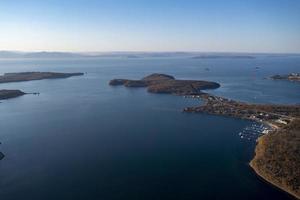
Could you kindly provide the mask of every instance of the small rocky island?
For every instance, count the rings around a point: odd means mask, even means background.
[[[12,98],[18,97],[24,95],[25,93],[19,90],[0,90],[0,100]]]
[[[275,75],[270,77],[271,79],[276,80],[283,80],[296,81],[300,81],[300,73],[290,73],[292,74],[282,75]]]
[[[48,72],[20,72],[18,73],[5,73],[4,75],[0,76],[0,83],[19,82],[26,81],[39,80],[46,79],[50,79],[67,78],[73,76],[77,76],[84,75],[84,73],[66,73]]]
[[[251,104],[232,100],[225,98],[212,95],[202,92],[203,89],[214,89],[220,87],[218,83],[206,81],[184,80],[177,80],[171,76],[163,74],[152,74],[140,80],[116,79],[110,81],[109,85],[123,85],[127,87],[147,87],[149,92],[160,93],[166,93],[186,96],[187,97],[198,98],[206,102],[202,105],[194,107],[188,107],[183,109],[184,112],[202,113],[226,116],[256,121],[264,124],[270,127],[262,136],[258,138],[254,157],[249,164],[258,175],[270,183],[300,199],[300,105],[283,105],[261,104]]]
[[[147,87],[148,91],[148,92],[157,93],[166,93],[180,95],[193,95],[202,94],[201,90],[210,89],[215,89],[221,87],[218,83],[206,81],[190,80],[178,80],[176,79],[172,76],[164,74],[160,74],[156,73],[145,77],[140,80],[118,79],[114,79],[109,82],[110,85],[115,86],[119,85],[123,85],[127,87]]]

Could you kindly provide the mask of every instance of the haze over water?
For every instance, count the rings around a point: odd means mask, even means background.
[[[300,66],[300,58],[296,56],[278,57],[263,56],[255,59],[194,59],[182,57],[166,58],[148,58],[128,59],[124,58],[37,60],[32,59],[0,60],[0,73],[27,71],[87,72],[84,76],[72,77],[67,79],[45,80],[4,84],[0,84],[0,89],[20,89],[26,92],[40,92],[39,96],[27,95],[0,103],[0,132],[1,150],[6,156],[0,163],[0,197],[5,200],[36,199],[168,199],[290,199],[286,194],[260,180],[247,165],[253,156],[255,140],[242,140],[237,134],[247,127],[251,126],[253,122],[226,117],[186,113],[181,112],[184,107],[201,104],[198,100],[188,99],[171,95],[150,94],[143,88],[112,87],[107,84],[109,80],[115,78],[126,78],[139,79],[151,73],[166,73],[182,79],[197,79],[215,81],[221,83],[221,88],[206,92],[238,100],[257,103],[276,103],[291,104],[300,103],[300,84],[287,81],[275,81],[264,78],[271,75],[299,72]]]

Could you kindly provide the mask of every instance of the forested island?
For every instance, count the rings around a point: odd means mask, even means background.
[[[206,81],[184,80],[176,80],[173,76],[162,74],[152,74],[140,80],[116,79],[111,80],[109,84],[113,86],[119,85],[123,85],[127,87],[147,87],[149,92],[160,93],[166,93],[187,96],[204,100],[205,104],[194,107],[183,108],[183,112],[207,113],[207,114],[220,115],[252,120],[263,123],[271,128],[262,136],[258,138],[254,157],[249,164],[258,175],[270,183],[300,199],[300,105],[283,105],[261,104],[250,104],[208,94],[200,91],[206,89],[214,89],[220,87],[218,83]]]
[[[114,86],[119,85],[123,85],[127,87],[147,87],[148,92],[157,93],[166,93],[180,95],[195,95],[204,93],[200,90],[211,89],[215,89],[221,86],[217,83],[208,81],[190,80],[178,80],[176,79],[172,76],[164,74],[160,74],[156,73],[145,77],[140,80],[118,79],[114,79],[109,82],[110,85]]]

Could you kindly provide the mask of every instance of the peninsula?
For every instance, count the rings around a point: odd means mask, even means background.
[[[201,90],[210,89],[215,89],[221,86],[218,83],[206,81],[190,80],[178,80],[171,76],[170,75],[154,73],[141,79],[141,80],[118,79],[114,79],[109,82],[110,85],[114,86],[119,85],[123,85],[127,87],[147,87],[148,91],[148,92],[157,93],[166,93],[180,95],[193,95],[202,94]]]
[[[271,79],[276,80],[283,80],[296,81],[300,81],[300,73],[289,73],[291,74],[283,75],[275,75],[270,77]]]
[[[12,98],[18,97],[24,95],[25,93],[19,90],[0,90],[0,100]]]
[[[195,112],[227,116],[253,120],[265,124],[272,129],[257,139],[258,142],[255,151],[255,155],[250,164],[254,171],[261,177],[272,184],[300,199],[300,105],[274,105],[252,104],[234,101],[228,99],[207,94],[197,96],[205,100],[205,104],[197,107],[189,107],[184,109],[184,112]]]
[[[220,87],[218,83],[206,81],[184,80],[177,80],[171,76],[163,74],[152,74],[140,80],[114,79],[109,82],[110,85],[123,85],[127,87],[147,87],[149,92],[160,93],[165,93],[188,96],[204,100],[205,104],[194,107],[188,107],[183,109],[184,112],[205,113],[209,114],[227,116],[256,121],[266,125],[271,128],[265,134],[258,138],[254,157],[250,163],[251,168],[261,177],[270,183],[292,195],[300,199],[300,105],[283,105],[261,104],[250,104],[208,94],[200,91],[206,89],[214,89]]]
[[[20,72],[18,73],[5,73],[4,75],[0,76],[0,83],[19,82],[26,81],[39,80],[46,79],[50,79],[67,78],[73,76],[77,76],[84,75],[84,73],[66,73],[48,72]]]

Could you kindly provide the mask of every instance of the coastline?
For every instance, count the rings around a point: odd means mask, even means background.
[[[258,138],[255,148],[255,154],[249,164],[256,174],[267,182],[300,200],[300,168],[299,170],[300,162],[298,149],[300,138],[300,105],[275,105],[251,104],[235,101],[220,97],[207,94],[202,94],[204,95],[192,96],[192,98],[198,98],[203,99],[205,103],[203,105],[196,107],[189,107],[182,110],[185,112],[205,113],[210,114],[252,120],[270,127],[266,132],[262,132],[263,135]]]
[[[250,162],[249,161],[249,166],[258,177],[258,178],[262,179],[262,181],[266,182],[266,183],[271,185],[271,186],[275,187],[283,192],[284,192],[293,197],[297,199],[300,199],[300,198],[299,194],[297,194],[288,188],[289,187],[283,186],[277,183],[267,176],[260,172],[259,168],[256,167],[253,163],[256,158],[256,154]],[[257,143],[255,149],[255,153],[257,148],[261,148],[259,147],[263,144],[261,144],[261,139],[262,141],[264,134],[257,139]]]
[[[272,144],[270,143],[270,139],[267,138],[270,137],[276,137],[276,134],[282,137],[284,133],[288,132],[288,130],[284,130],[289,126],[283,127],[279,127],[275,125],[273,125],[273,130],[268,134],[270,135],[263,135],[258,138],[257,141],[255,149],[255,154],[251,161],[249,163],[250,168],[262,179],[273,186],[274,186],[287,193],[297,199],[300,199],[300,189],[295,190],[291,189],[291,186],[287,184],[288,181],[283,178],[279,178],[273,175],[269,169],[263,165],[260,166],[260,163],[265,160],[267,156],[265,155],[268,148],[270,148]],[[296,119],[297,123],[299,122],[298,119]],[[273,124],[271,123],[267,123],[271,125]],[[299,181],[299,177],[295,177],[298,178]]]
[[[259,176],[271,184],[299,199],[300,195],[300,152],[298,147],[300,142],[300,105],[286,105],[264,104],[254,104],[232,100],[202,92],[201,90],[209,88],[208,86],[212,89],[221,86],[217,83],[202,81],[176,80],[174,77],[164,74],[152,74],[140,80],[114,79],[108,83],[113,86],[122,85],[129,87],[148,87],[148,92],[159,93],[166,93],[200,99],[204,101],[203,105],[192,107],[185,107],[182,112],[197,113],[204,113],[214,115],[225,116],[254,121],[265,125],[269,128],[262,131],[262,136],[257,139],[258,142],[255,148],[255,155],[249,164]]]

